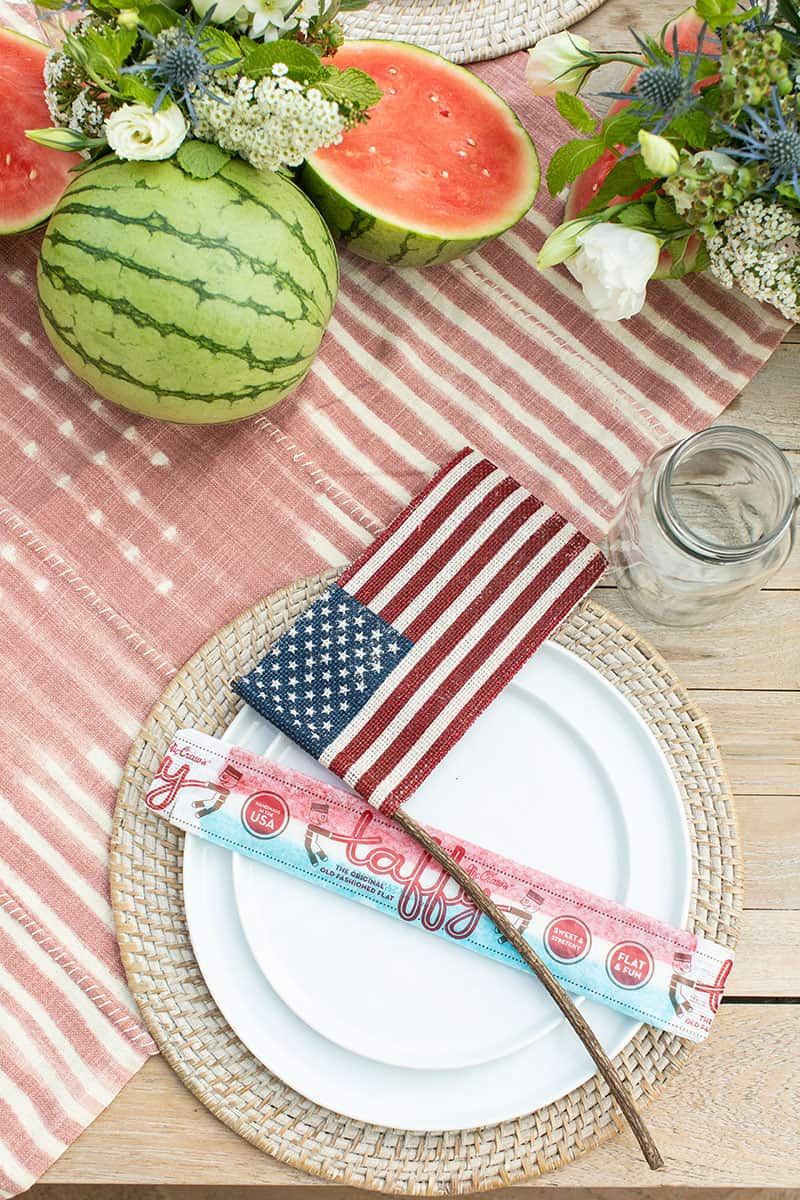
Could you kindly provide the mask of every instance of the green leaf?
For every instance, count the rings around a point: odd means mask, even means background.
[[[702,149],[707,147],[710,132],[711,120],[707,114],[698,110],[693,110],[673,119],[665,132],[666,137],[681,137],[692,149]]]
[[[555,100],[557,109],[560,114],[573,128],[582,133],[591,133],[597,124],[597,119],[578,96],[566,91],[561,91],[556,94]]]
[[[243,52],[235,38],[224,29],[216,27],[207,27],[202,33],[202,47],[209,61],[215,64],[219,64],[233,60],[233,64],[225,70],[223,74],[238,71],[242,63]]]
[[[361,110],[369,109],[379,102],[383,93],[370,75],[356,68],[347,68],[343,71],[333,67],[326,67],[326,77],[316,85],[325,98],[334,101],[345,108],[353,108]]]
[[[242,72],[250,78],[259,79],[272,73],[273,65],[281,63],[288,68],[288,77],[298,82],[315,83],[326,74],[326,69],[312,50],[293,40],[287,39],[279,39],[273,42],[259,44],[247,53],[241,68]]]
[[[158,98],[159,92],[145,83],[141,77],[128,74],[120,77],[118,83],[118,91],[125,99],[135,103],[141,103],[152,107]]]
[[[137,30],[130,30],[119,27],[109,27],[102,30],[90,29],[79,35],[69,34],[65,40],[66,52],[92,77],[101,79],[111,85],[115,84],[118,73],[131,52],[138,38]]]
[[[704,240],[697,251],[692,269],[693,272],[701,272],[707,270],[710,265],[710,257]]]
[[[606,207],[618,197],[627,198],[631,196],[653,179],[645,166],[641,156],[637,154],[618,160],[609,172],[592,201],[584,211],[588,213],[595,212]]]
[[[685,223],[676,211],[674,201],[663,195],[656,195],[653,211],[654,218],[658,227],[666,231],[671,231],[684,227]]]
[[[551,195],[555,196],[566,186],[571,183],[600,157],[604,150],[603,138],[598,137],[587,139],[573,139],[558,148],[551,158],[547,172],[547,184]]]
[[[177,24],[181,16],[164,3],[152,3],[139,10],[139,23],[154,37],[164,30]]]
[[[633,144],[637,141],[639,129],[643,126],[642,116],[637,110],[637,106],[628,106],[626,109],[605,120],[602,127],[602,134],[606,147],[612,149],[618,146],[628,146]]]
[[[737,0],[697,0],[694,6],[699,16],[713,28],[717,29],[730,23],[736,15],[739,5]]]
[[[214,143],[192,139],[183,142],[177,152],[177,160],[183,171],[195,179],[208,179],[217,174],[231,158],[230,154]]]
[[[643,202],[636,202],[621,209],[615,219],[621,224],[628,226],[645,227],[649,229],[658,228],[654,219],[652,206]]]

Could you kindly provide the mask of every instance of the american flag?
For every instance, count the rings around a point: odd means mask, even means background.
[[[575,527],[472,448],[465,448],[450,461],[323,595],[311,603],[253,671],[235,683],[235,690],[254,708],[343,779],[376,808],[391,817],[601,575],[606,563],[601,553]]]

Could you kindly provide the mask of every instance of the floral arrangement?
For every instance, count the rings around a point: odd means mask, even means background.
[[[363,0],[158,0],[39,0],[39,7],[65,16],[62,45],[50,53],[45,70],[46,99],[55,127],[27,134],[43,145],[82,153],[88,161],[113,151],[120,159],[163,160],[176,155],[179,165],[190,175],[207,179],[234,155],[261,169],[275,170],[296,166],[317,149],[340,141],[345,130],[364,120],[381,94],[371,77],[353,67],[341,71],[323,59],[342,45],[343,33],[336,19],[340,11],[366,7]]]
[[[800,0],[773,0],[741,10],[736,0],[702,0],[666,27],[658,38],[635,35],[632,51],[597,53],[586,39],[565,32],[542,40],[530,53],[526,79],[536,94],[553,96],[561,114],[580,135],[556,149],[546,178],[552,195],[573,184],[566,220],[547,240],[537,260],[542,268],[564,263],[582,285],[589,308],[600,319],[613,320],[633,316],[644,303],[647,282],[655,275],[679,278],[689,272],[709,269],[722,284],[774,305],[787,319],[800,320]],[[600,121],[578,96],[596,69],[608,63],[626,63],[632,70],[621,90],[598,93],[613,101],[607,117]],[[574,196],[584,195],[576,210]]]

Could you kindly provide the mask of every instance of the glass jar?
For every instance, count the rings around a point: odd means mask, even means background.
[[[634,477],[609,532],[607,553],[618,587],[636,610],[662,624],[680,626],[707,624],[727,614],[745,595],[758,589],[785,563],[793,543],[797,487],[787,458],[769,439],[753,431],[730,426],[714,426],[656,454]]]

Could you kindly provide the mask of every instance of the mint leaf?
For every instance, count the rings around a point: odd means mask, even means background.
[[[657,228],[653,215],[652,206],[643,202],[636,202],[622,209],[616,218],[618,222],[626,226],[645,227],[649,229]]]
[[[207,27],[202,33],[202,48],[208,60],[213,64],[232,63],[223,73],[227,74],[239,69],[242,63],[243,54],[236,39],[229,33],[223,29],[216,27]]]
[[[145,104],[152,107],[158,98],[159,92],[145,83],[141,78],[127,73],[119,78],[117,89],[126,100]]]
[[[177,152],[177,160],[184,172],[194,178],[203,180],[211,178],[218,173],[231,158],[230,154],[213,143],[192,139],[183,142]]]
[[[181,15],[163,3],[152,3],[140,9],[138,14],[139,24],[144,28],[154,37],[164,30],[178,24]]]
[[[693,149],[702,149],[707,146],[710,132],[711,120],[707,114],[698,110],[693,110],[673,119],[665,131],[666,136],[677,136],[681,138]]]
[[[240,69],[247,76],[253,79],[259,79],[272,73],[272,69],[275,64],[282,63],[288,68],[288,78],[303,83],[315,83],[326,74],[326,69],[312,50],[293,40],[287,39],[279,39],[273,42],[259,44],[253,49],[248,51]]]
[[[606,147],[612,149],[620,145],[629,146],[635,143],[638,138],[638,134],[643,122],[641,114],[636,110],[635,106],[629,106],[624,110],[605,120],[601,129]]]
[[[551,195],[555,196],[566,186],[571,183],[600,157],[604,150],[603,139],[598,137],[590,139],[573,139],[558,148],[551,158],[547,172],[547,185]]]
[[[676,211],[674,202],[663,195],[657,195],[653,209],[653,215],[658,227],[666,231],[672,231],[683,228],[686,224]]]
[[[566,91],[558,91],[555,100],[557,109],[560,114],[573,128],[582,133],[591,133],[597,123],[597,119],[578,96]]]
[[[616,161],[599,188],[594,198],[584,211],[590,214],[606,207],[618,198],[628,198],[637,192],[652,179],[643,162],[640,155],[633,155]]]
[[[69,34],[65,40],[65,50],[82,67],[91,78],[103,80],[112,86],[122,66],[132,50],[138,38],[137,31],[115,27],[102,30],[90,29],[79,35]]]
[[[346,109],[351,108],[366,110],[379,102],[383,93],[370,75],[356,68],[347,68],[343,71],[333,67],[327,67],[326,77],[316,85],[325,98],[334,101]]]

